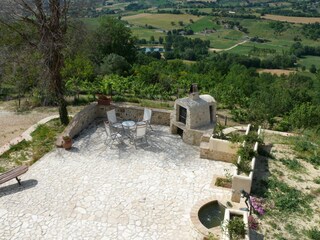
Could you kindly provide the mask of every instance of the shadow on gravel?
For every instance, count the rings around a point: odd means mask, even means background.
[[[17,193],[34,187],[38,184],[38,181],[34,179],[30,179],[30,180],[21,181],[21,186],[17,183],[3,187],[0,187],[0,197],[1,197]]]

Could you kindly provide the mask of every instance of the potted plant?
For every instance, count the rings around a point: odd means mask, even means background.
[[[231,240],[238,239],[244,239],[246,233],[245,224],[243,221],[242,216],[235,215],[231,215],[231,219],[228,222],[226,226],[229,236]]]
[[[63,141],[63,148],[65,148],[67,150],[71,149],[72,145],[72,138],[69,136],[64,136],[62,137]]]
[[[98,105],[110,105],[111,101],[111,97],[109,97],[103,94],[97,94],[98,99],[97,102],[98,100]]]
[[[226,209],[225,212],[224,218],[224,222],[222,226],[223,231],[224,239],[229,240],[237,240],[242,239],[249,240],[248,219],[248,214],[250,214],[246,211],[239,210],[233,209]]]

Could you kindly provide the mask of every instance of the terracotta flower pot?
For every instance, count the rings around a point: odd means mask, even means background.
[[[63,148],[65,148],[67,150],[71,149],[72,145],[72,139],[70,138],[63,138]]]
[[[111,99],[98,99],[97,102],[98,100],[98,105],[110,105],[111,101]]]
[[[110,105],[111,101],[111,97],[109,97],[105,95],[101,94],[97,94],[98,98],[98,100],[97,100],[99,105]]]

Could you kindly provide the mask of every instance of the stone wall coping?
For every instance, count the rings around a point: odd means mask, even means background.
[[[111,107],[112,106],[116,108],[129,108],[138,109],[143,111],[146,108],[150,109],[154,111],[167,113],[171,113],[172,111],[173,110],[161,109],[157,108],[145,107],[133,105],[128,104],[124,103],[111,103]]]

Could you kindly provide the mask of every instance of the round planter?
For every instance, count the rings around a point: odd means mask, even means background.
[[[72,145],[72,139],[68,139],[70,140],[63,140],[63,148],[65,148],[67,150],[71,149]]]
[[[97,102],[98,100],[98,105],[110,105],[111,101],[111,99],[98,99]]]

